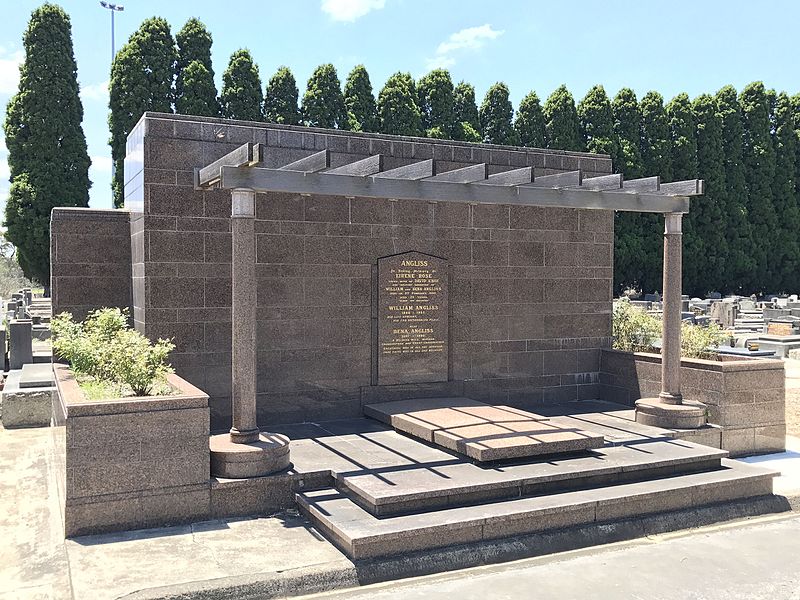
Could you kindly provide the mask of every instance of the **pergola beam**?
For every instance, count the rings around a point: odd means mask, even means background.
[[[469,183],[486,180],[488,175],[488,166],[484,163],[478,164],[452,170],[442,173],[426,179],[426,181],[448,182],[455,183]]]
[[[280,167],[280,170],[284,170],[311,173],[321,171],[330,167],[330,152],[326,149],[288,164]]]
[[[580,186],[582,181],[582,172],[579,170],[535,177],[533,181],[525,186],[527,187],[546,188],[556,189],[554,188],[573,187]]]
[[[246,143],[206,166],[195,170],[195,183],[197,187],[209,186],[218,182],[221,176],[221,167],[226,166],[236,167],[245,166],[252,166],[263,161],[263,145],[255,143]]]
[[[683,195],[688,196],[703,195],[704,191],[704,180],[693,179],[692,180],[688,180],[669,183],[661,183],[659,191],[662,193],[670,195]]]
[[[380,172],[383,167],[383,155],[378,154],[325,171],[325,174],[332,175],[343,175],[366,176],[373,175]]]
[[[303,172],[277,169],[223,166],[221,183],[223,188],[248,188],[260,192],[278,192],[439,201],[448,202],[468,202],[614,210],[659,213],[688,213],[689,202],[687,197],[647,193],[637,194],[621,190],[601,191],[576,188],[560,188],[536,187],[532,184],[513,186],[487,186],[427,180],[399,179],[386,176],[389,171],[366,177]]]
[[[610,175],[600,176],[589,178],[583,178],[580,184],[580,189],[595,190],[605,190],[622,189],[622,174],[612,174]]]
[[[656,176],[652,177],[648,177],[623,181],[622,190],[634,192],[639,191],[655,192],[659,191],[660,181],[660,176]]]
[[[490,175],[485,180],[472,182],[472,185],[512,186],[528,184],[533,181],[533,167],[521,167],[523,168],[514,169]]]
[[[376,178],[412,180],[417,180],[427,178],[434,175],[434,162],[432,158],[425,160],[413,163],[376,174]]]

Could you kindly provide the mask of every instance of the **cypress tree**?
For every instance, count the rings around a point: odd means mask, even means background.
[[[660,262],[656,263],[655,253],[660,256],[661,239],[650,240],[644,235],[653,227],[652,216],[631,212],[618,212],[615,216],[615,278],[620,288],[629,285],[641,288],[646,291],[653,291],[661,288]],[[636,97],[633,91],[628,88],[623,88],[616,94],[611,107],[613,118],[613,132],[618,141],[617,146],[609,149],[616,172],[621,172],[626,179],[634,179],[642,176],[642,162],[640,150],[641,140],[641,115]]]
[[[112,64],[109,88],[110,123],[112,158],[115,170],[112,186],[115,207],[123,206],[124,169],[127,136],[145,111],[172,112],[173,82],[175,74],[176,49],[169,25],[163,18],[154,17],[144,21],[119,51]]]
[[[697,177],[697,152],[696,129],[689,96],[683,92],[671,100],[666,109],[669,120],[672,145],[672,175],[675,180],[693,179]],[[703,259],[702,253],[698,253],[698,249],[702,249],[702,240],[696,226],[696,212],[690,210],[689,214],[683,218],[683,243],[684,247],[683,274],[683,285],[686,290],[697,291],[700,286],[708,287],[707,282],[700,282],[698,272],[698,265]],[[703,291],[712,291],[707,289]]]
[[[728,243],[726,235],[727,225],[727,213],[725,209],[725,160],[723,142],[723,121],[714,98],[706,93],[696,98],[692,105],[696,130],[698,176],[705,180],[705,195],[691,202],[689,217],[692,221],[697,236],[687,244],[686,249],[688,256],[702,257],[693,269],[697,277],[694,288],[686,293],[701,294],[710,289],[714,290],[727,291],[727,283],[724,278],[727,267]]]
[[[775,214],[773,199],[773,182],[775,175],[775,154],[772,142],[769,103],[769,95],[761,82],[754,82],[744,88],[740,97],[744,135],[743,140],[743,160],[748,199],[748,214],[752,229],[753,244],[751,249],[755,262],[755,272],[759,276],[753,283],[757,291],[768,292],[774,280],[774,266],[770,258],[772,243],[778,223]]]
[[[626,179],[635,179],[643,176],[643,163],[641,154],[642,132],[642,118],[635,92],[629,88],[622,88],[615,97],[612,108],[614,117],[614,131],[618,137],[619,143],[616,164],[617,171],[622,173]]]
[[[80,98],[69,17],[59,6],[45,4],[33,11],[23,38],[25,58],[20,70],[19,90],[8,103],[4,128],[11,184],[5,210],[6,238],[17,247],[17,259],[26,277],[37,281],[49,289],[50,254],[49,227],[51,209],[55,206],[88,206],[88,191],[91,184],[88,175],[90,161],[82,125],[83,110]]]
[[[752,230],[747,211],[747,196],[743,158],[743,126],[740,106],[735,88],[729,85],[719,90],[715,97],[718,112],[722,121],[722,130],[725,179],[725,211],[727,218],[728,255],[723,279],[727,282],[728,291],[749,294],[756,288],[751,284],[754,278],[755,262],[752,253]]]
[[[545,134],[545,123],[543,111],[537,94],[533,91],[526,95],[520,103],[515,119],[514,126],[522,146],[541,148],[545,148],[547,144]]]
[[[223,74],[223,84],[220,98],[221,116],[226,118],[255,121],[263,121],[263,115],[261,81],[258,67],[254,62],[248,49],[238,49],[231,56],[226,70]]]
[[[281,66],[268,82],[264,98],[264,118],[268,122],[290,125],[300,125],[300,115],[298,107],[298,97],[299,93],[294,76],[286,66]]]
[[[454,117],[457,122],[469,124],[473,130],[480,132],[480,122],[474,87],[470,84],[463,81],[456,85],[453,92],[454,102]]]
[[[308,126],[330,128],[347,129],[349,124],[347,112],[339,78],[336,69],[331,63],[318,66],[308,81],[307,88],[302,101],[302,112],[304,120]]]
[[[576,151],[582,150],[579,122],[573,97],[564,84],[549,96],[543,108],[545,123],[546,136],[549,148]]]
[[[420,78],[417,84],[418,105],[421,117],[422,127],[428,137],[435,137],[447,139],[456,136],[457,132],[454,109],[454,88],[451,77],[448,71],[444,69],[436,69]]]
[[[364,65],[357,65],[349,74],[344,87],[344,98],[348,115],[349,129],[353,131],[376,132],[378,128],[377,110],[372,85],[367,71]]]
[[[421,134],[421,117],[419,109],[416,103],[416,91],[414,82],[410,74],[398,72],[390,76],[378,95],[377,108],[382,133],[396,135],[402,135],[417,136]]]
[[[660,176],[663,182],[671,181],[671,137],[668,118],[664,107],[663,98],[658,92],[651,91],[644,95],[639,106],[641,117],[641,138],[642,176]],[[661,289],[662,283],[663,253],[663,236],[664,226],[663,217],[657,214],[643,213],[638,216],[641,244],[642,277],[643,287],[649,290]]]
[[[480,107],[479,116],[485,142],[495,144],[518,145],[519,141],[512,123],[514,111],[509,96],[509,89],[505,83],[497,82],[489,88]]]
[[[216,89],[213,79],[213,74],[209,72],[203,63],[199,61],[193,61],[182,71],[183,93],[176,98],[176,112],[180,114],[206,116],[218,116],[219,108],[216,96]]]
[[[186,114],[208,116],[217,116],[219,109],[211,56],[212,37],[202,22],[195,18],[190,18],[176,35],[177,52],[175,88],[175,99],[176,111],[181,114]],[[202,69],[194,65],[190,73],[185,72],[194,61],[200,62]],[[183,100],[183,95],[189,95],[191,99]],[[197,85],[197,89],[190,88]]]
[[[800,279],[800,210],[796,193],[797,161],[797,137],[792,103],[787,94],[781,93],[776,96],[774,142],[776,161],[775,176],[773,182],[773,199],[777,224],[776,236],[772,245],[774,249],[772,259],[775,263],[773,282],[773,288],[779,291],[795,292]]]
[[[617,136],[614,130],[614,121],[611,104],[602,85],[596,85],[590,89],[577,106],[577,110],[584,147],[590,152],[610,155],[616,157],[618,150]]]

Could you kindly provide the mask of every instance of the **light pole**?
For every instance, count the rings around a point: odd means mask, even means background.
[[[111,14],[111,63],[112,69],[115,56],[115,40],[114,38],[115,34],[114,17],[116,12],[124,11],[124,6],[120,4],[111,3],[104,0],[100,0],[101,7],[109,10]],[[112,181],[114,180],[116,172],[115,163],[112,157],[111,173]]]
[[[120,4],[116,4],[108,2],[104,0],[100,0],[100,4],[103,8],[108,9],[111,13],[111,55],[112,65],[115,56],[114,25],[114,18],[115,12],[119,12],[124,11],[124,6]]]

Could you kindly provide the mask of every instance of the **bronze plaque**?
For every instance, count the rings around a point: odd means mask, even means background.
[[[418,252],[408,252],[401,254],[378,259],[377,336],[378,385],[386,385],[444,381],[448,380],[448,281],[447,260]]]

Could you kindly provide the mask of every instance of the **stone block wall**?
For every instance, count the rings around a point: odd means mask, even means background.
[[[201,391],[171,375],[170,382],[182,395],[107,401],[91,403],[86,401],[66,365],[55,364],[59,400],[54,401],[54,430],[55,450],[64,471],[59,470],[59,489],[63,497],[65,532],[67,537],[110,531],[146,528],[205,519],[210,511],[209,409],[207,396]]]
[[[705,403],[708,407],[708,422],[721,427],[721,447],[736,456],[784,451],[785,446],[785,370],[782,360],[764,359],[740,359],[716,361],[683,358],[681,369],[681,390],[685,399]],[[603,350],[601,354],[600,390],[602,398],[632,406],[638,398],[658,396],[661,383],[661,355]]]
[[[371,271],[379,257],[414,249],[449,259],[450,287],[452,386],[447,389],[478,399],[529,406],[535,402],[598,398],[600,349],[610,346],[613,214],[609,211],[371,199],[269,193],[256,197],[258,354],[258,403],[260,424],[360,416],[362,403],[391,396],[396,390],[371,387]],[[131,222],[134,321],[138,329],[150,337],[173,337],[178,347],[172,359],[179,374],[211,395],[212,428],[225,430],[230,424],[231,239],[229,190],[194,190],[193,169],[209,163],[248,141],[267,145],[266,167],[278,167],[326,148],[331,151],[332,167],[383,152],[386,169],[433,157],[438,173],[485,161],[493,173],[529,164],[538,176],[581,168],[587,177],[611,172],[608,156],[406,138],[147,113],[129,137],[125,194]],[[406,395],[430,393],[430,385],[402,386]]]
[[[129,214],[123,210],[97,210],[85,208],[54,208],[51,214],[51,290],[53,315],[67,310],[79,319],[84,318],[89,311],[104,307],[130,308],[132,304],[131,279],[131,252]]]

